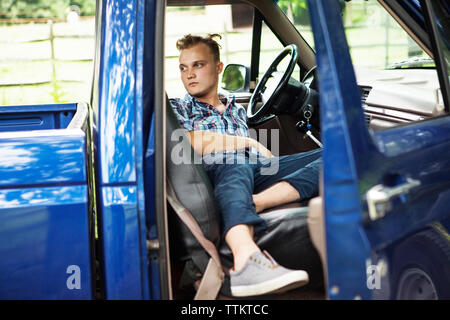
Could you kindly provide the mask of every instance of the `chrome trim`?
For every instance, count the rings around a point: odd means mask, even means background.
[[[88,105],[85,103],[77,103],[77,108],[75,113],[67,128],[68,129],[81,129],[85,123],[88,117]]]
[[[401,111],[383,108],[382,107],[370,106],[366,104],[363,104],[363,107],[366,113],[378,114],[390,117],[396,118],[398,119],[391,119],[393,120],[397,120],[418,121],[424,120],[427,118],[426,117],[405,112]]]
[[[410,178],[407,178],[405,183],[396,186],[390,187],[380,184],[373,187],[367,191],[366,196],[369,214],[370,219],[373,221],[377,220],[385,216],[387,212],[391,210],[392,206],[390,200],[401,195],[408,194],[410,190],[416,187],[421,185],[421,181]]]

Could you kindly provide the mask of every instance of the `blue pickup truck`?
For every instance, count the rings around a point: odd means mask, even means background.
[[[267,249],[282,265],[308,270],[311,284],[289,293],[289,299],[450,299],[450,119],[447,114],[450,110],[450,1],[381,0],[377,1],[425,53],[432,65],[422,66],[419,59],[412,59],[383,70],[360,70],[354,67],[342,20],[346,2],[335,0],[310,0],[306,3],[315,44],[309,43],[276,0],[97,0],[95,64],[90,103],[0,107],[0,299],[193,299],[207,269],[209,255],[175,213],[176,209],[167,199],[176,194],[177,204],[187,209],[197,221],[206,238],[215,244],[224,268],[231,266],[230,252],[220,240],[220,225],[209,182],[200,165],[188,161],[174,165],[171,155],[178,142],[171,135],[179,126],[173,113],[165,86],[165,23],[169,7],[230,5],[246,7],[251,27],[251,55],[247,63],[238,61],[225,69],[223,88],[235,93],[238,102],[250,109],[250,128],[280,131],[279,155],[311,150],[323,144],[323,168],[320,181],[320,195],[306,203],[295,203],[261,213],[270,226],[266,232],[254,235],[259,246]],[[258,82],[260,65],[272,63],[260,58],[262,25],[268,27],[284,48]],[[284,77],[267,101],[271,104],[258,110],[258,98],[264,91],[264,84],[276,71]],[[226,276],[216,298],[229,297],[229,283]],[[278,63],[286,56],[292,57],[286,70],[276,70]],[[241,84],[227,82],[233,72],[242,78]]]

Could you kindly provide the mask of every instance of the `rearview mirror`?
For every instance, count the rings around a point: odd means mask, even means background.
[[[221,84],[221,88],[226,90],[230,92],[242,92],[249,91],[249,85],[250,81],[249,76],[250,72],[249,68],[239,64],[230,64],[225,67],[222,78]]]

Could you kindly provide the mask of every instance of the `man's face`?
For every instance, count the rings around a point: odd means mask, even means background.
[[[181,77],[183,84],[188,93],[193,96],[199,98],[212,94],[216,94],[218,87],[218,77],[223,68],[223,63],[214,61],[213,55],[209,47],[205,43],[200,43],[188,49],[182,50],[179,57]]]

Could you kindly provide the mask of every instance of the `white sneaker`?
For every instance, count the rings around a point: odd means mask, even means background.
[[[293,270],[282,267],[265,251],[252,253],[243,269],[236,271],[230,270],[231,294],[236,297],[241,297],[261,295],[271,293],[281,293],[304,285],[309,282],[309,278],[307,272],[300,270]]]

